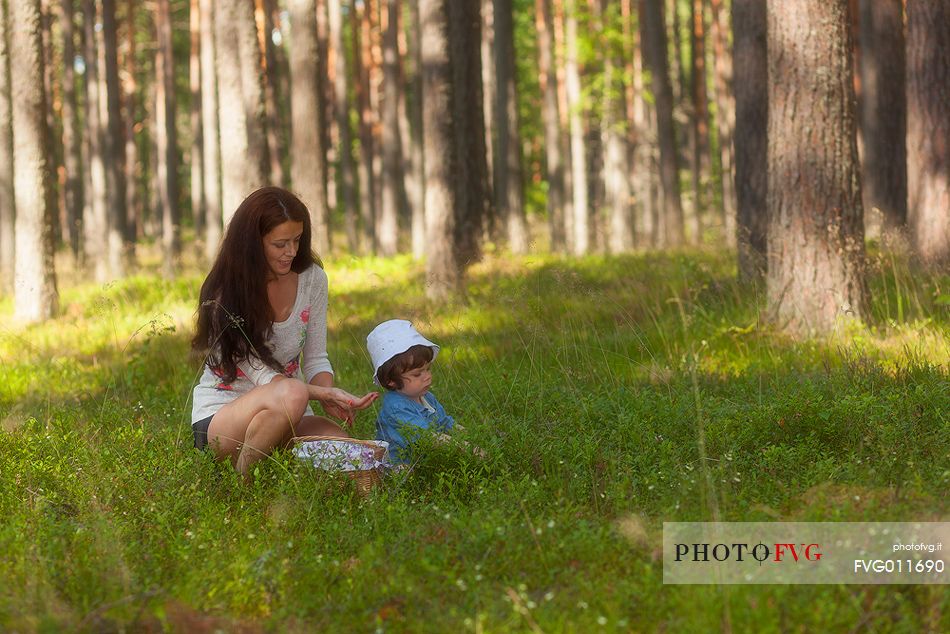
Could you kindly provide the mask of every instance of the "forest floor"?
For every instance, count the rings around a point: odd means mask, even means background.
[[[200,275],[196,270],[170,282],[149,273],[105,285],[62,283],[60,316],[29,329],[13,325],[11,300],[0,301],[0,631],[547,631],[950,631],[950,595],[944,586],[664,586],[661,551],[663,521],[709,521],[714,506],[729,521],[880,521],[947,520],[950,502],[950,277],[924,274],[888,254],[870,258],[870,325],[845,325],[831,338],[795,342],[767,326],[758,289],[737,284],[730,254],[690,252],[609,258],[491,257],[469,270],[467,302],[440,307],[424,301],[424,268],[409,259],[330,259],[330,352],[338,384],[355,393],[374,389],[364,336],[386,318],[406,317],[443,348],[435,367],[434,392],[488,456],[484,461],[452,446],[430,448],[412,473],[394,476],[364,499],[347,478],[318,472],[283,452],[259,464],[250,486],[191,447],[189,394],[202,360],[188,354]],[[358,416],[355,435],[372,438],[374,409]]]

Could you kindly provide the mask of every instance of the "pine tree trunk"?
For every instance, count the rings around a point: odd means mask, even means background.
[[[519,126],[512,0],[494,0],[495,54],[494,58],[496,86],[495,117],[497,124],[497,137],[495,175],[492,180],[495,198],[495,205],[498,215],[505,223],[509,249],[516,254],[525,254],[528,250],[528,238],[525,214],[521,147],[522,143]]]
[[[744,282],[763,281],[767,265],[767,154],[769,101],[768,96],[768,85],[766,0],[733,0],[733,31],[734,35],[733,56],[736,77],[743,78],[735,83],[736,118],[735,133],[735,182],[737,209],[737,242],[739,279]]]
[[[736,206],[734,176],[734,157],[733,144],[735,124],[735,102],[732,90],[733,64],[731,54],[727,47],[728,31],[728,15],[723,9],[723,0],[711,0],[711,32],[714,60],[714,81],[717,131],[721,172],[720,177],[721,196],[722,200],[720,210],[726,243],[730,246],[736,246]]]
[[[693,225],[691,229],[691,243],[696,244],[702,243],[703,220],[706,204],[705,183],[709,170],[708,110],[707,105],[705,50],[705,27],[703,5],[703,0],[692,0],[690,13],[691,21],[691,42],[690,51],[691,67],[690,80],[692,137],[693,141],[692,170],[694,206]]]
[[[62,228],[64,240],[67,240],[77,269],[82,260],[80,253],[81,247],[82,183],[81,171],[82,169],[76,93],[76,79],[73,61],[75,57],[74,3],[70,0],[62,0],[60,5],[63,60],[62,142],[64,153],[64,165],[65,179],[63,191],[65,218]]]
[[[907,125],[908,227],[918,255],[928,264],[945,264],[950,262],[950,87],[950,15],[950,0],[907,0]]]
[[[398,249],[398,220],[402,187],[403,189],[402,154],[399,132],[399,95],[401,82],[398,55],[398,33],[399,25],[397,0],[381,0],[381,13],[385,13],[387,19],[382,39],[382,55],[381,144],[382,161],[381,204],[379,220],[376,226],[376,238],[379,254],[383,256],[394,256]]]
[[[867,221],[874,215],[880,214],[884,231],[893,231],[905,225],[907,214],[907,165],[905,141],[906,135],[905,48],[902,0],[861,0],[859,33],[862,53],[860,63],[862,97],[860,101],[863,148],[862,182],[864,207]]]
[[[314,245],[318,252],[327,253],[330,245],[327,203],[323,177],[324,170],[322,164],[326,156],[321,133],[321,92],[318,80],[316,7],[314,0],[291,0],[288,5],[293,28],[290,50],[292,123],[291,128],[291,178],[294,188],[311,211]]]
[[[319,117],[322,154],[321,161],[321,177],[323,189],[326,193],[326,202],[327,225],[329,229],[331,212],[335,204],[335,186],[333,168],[330,162],[331,134],[334,120],[333,78],[330,71],[329,32],[327,10],[326,5],[328,0],[316,0],[316,13],[318,85],[320,96],[318,104],[320,109]],[[328,243],[332,238],[332,232],[328,232]],[[274,0],[274,5],[279,4]]]
[[[209,262],[215,258],[222,235],[221,180],[220,168],[221,164],[218,112],[218,94],[216,64],[216,39],[214,27],[214,0],[200,0],[201,55],[202,131],[203,150],[202,154],[204,179],[205,231],[205,257]]]
[[[421,29],[418,2],[412,0],[409,5],[408,46],[408,57],[411,61],[413,70],[410,82],[412,99],[408,101],[407,106],[410,123],[410,140],[409,144],[411,169],[410,192],[412,251],[414,258],[421,259],[425,254],[426,240],[425,195],[422,105],[424,100],[422,78],[421,49]]]
[[[43,82],[28,79],[44,77],[40,4],[38,0],[18,0],[9,4],[10,18],[10,60],[11,78],[22,78],[12,84],[12,122],[16,183],[14,188],[16,213],[15,228],[15,319],[28,323],[46,320],[56,313],[58,301],[54,263],[53,227],[55,208],[52,173],[49,167],[49,131],[46,116],[46,101]]]
[[[642,13],[644,25],[644,57],[651,74],[651,85],[655,103],[660,165],[662,204],[660,246],[682,246],[684,238],[684,220],[678,181],[678,162],[673,117],[673,101],[667,65],[667,49],[663,16],[663,0],[644,0]]]
[[[201,116],[202,112],[201,73],[201,26],[199,0],[190,0],[189,5],[190,54],[189,61],[190,125],[192,133],[189,157],[190,173],[190,187],[191,211],[197,236],[204,239],[206,233],[205,229],[206,215],[204,208],[203,157],[203,133]]]
[[[422,72],[424,101],[423,105],[426,196],[426,229],[428,246],[426,264],[427,297],[437,301],[444,300],[462,289],[462,267],[455,244],[458,165],[454,142],[457,136],[453,111],[454,90],[452,66],[449,49],[447,4],[454,0],[418,0],[420,9]]]
[[[631,170],[627,140],[627,126],[633,123],[625,120],[627,109],[627,94],[623,76],[623,51],[617,49],[617,45],[608,42],[604,51],[604,102],[603,117],[605,202],[608,214],[608,227],[606,245],[609,252],[616,254],[631,250],[633,246],[633,218],[631,202],[632,198],[630,178]],[[610,0],[600,0],[605,21],[616,20],[615,14],[610,10]]]
[[[353,57],[356,67],[353,74],[357,82],[355,93],[359,118],[360,161],[358,174],[359,178],[360,213],[363,240],[362,252],[376,253],[375,234],[375,220],[376,216],[375,195],[376,186],[373,167],[375,151],[373,133],[373,114],[370,96],[370,65],[368,28],[369,22],[368,16],[369,8],[368,3],[364,3],[361,10],[354,9],[350,11],[353,48]]]
[[[332,1],[328,3],[331,46],[336,53],[334,57],[335,70],[334,75],[334,97],[335,101],[334,114],[336,118],[339,141],[339,185],[341,189],[345,231],[350,252],[357,253],[359,248],[359,239],[357,231],[357,214],[356,191],[349,115],[348,80],[350,73],[347,68],[344,46],[341,3]]]
[[[173,69],[174,63],[172,40],[172,30],[169,0],[156,0],[155,20],[157,36],[155,79],[156,93],[156,139],[158,159],[157,168],[158,193],[162,217],[163,272],[168,278],[175,275],[180,257],[180,212],[178,200],[176,110],[175,90]]]
[[[548,185],[547,204],[551,248],[552,252],[564,252],[566,246],[564,210],[566,196],[565,187],[565,168],[563,162],[563,143],[557,94],[558,89],[555,65],[555,54],[553,32],[553,17],[551,7],[551,0],[537,0],[537,22],[539,57],[539,67],[543,97],[542,106],[542,115],[544,127],[546,180]]]
[[[453,82],[453,113],[457,136],[454,141],[456,148],[458,170],[456,184],[458,188],[456,211],[455,242],[458,260],[463,268],[479,259],[481,239],[486,229],[487,219],[494,215],[488,179],[487,151],[484,142],[484,113],[481,80],[480,29],[479,8],[475,2],[451,2],[448,7],[450,54]]]
[[[122,81],[124,98],[124,116],[125,132],[124,139],[126,195],[126,230],[125,243],[129,262],[135,262],[136,243],[139,236],[142,213],[142,197],[139,191],[142,178],[139,169],[146,162],[139,159],[139,150],[136,143],[136,123],[139,117],[140,92],[137,87],[135,31],[134,27],[138,2],[134,0],[128,0],[126,4],[126,38],[125,71]]]
[[[563,148],[565,192],[563,213],[561,215],[563,222],[562,232],[564,236],[563,253],[572,252],[573,236],[574,212],[573,158],[570,138],[569,105],[567,94],[567,73],[565,19],[565,0],[552,0],[553,18],[554,62],[559,116],[559,128],[561,136],[561,148]]]
[[[781,327],[801,335],[832,333],[840,319],[863,318],[865,308],[863,219],[857,151],[851,39],[846,0],[788,0],[768,3],[768,75],[769,79],[768,156],[768,308]]]
[[[281,160],[284,154],[281,131],[282,131],[279,103],[278,73],[275,46],[272,36],[273,28],[273,6],[276,0],[255,0],[255,29],[261,29],[258,34],[264,66],[262,76],[263,83],[264,131],[268,151],[269,163],[267,172],[270,183],[284,186],[287,182],[284,167]]]
[[[10,15],[6,1],[0,0],[0,293],[8,293],[14,289],[15,259],[15,208],[13,144],[10,63],[9,45],[10,39]]]
[[[106,180],[109,227],[108,242],[109,264],[113,277],[120,277],[125,274],[126,264],[126,198],[124,126],[122,120],[121,97],[121,86],[119,82],[116,11],[115,0],[102,0],[103,22],[103,46],[106,93],[107,117],[104,151],[106,162]]]
[[[41,32],[44,72],[44,91],[48,108],[46,114],[48,135],[48,168],[52,175],[54,202],[53,239],[54,248],[60,244],[62,240],[68,239],[68,233],[64,233],[63,227],[66,223],[66,216],[64,192],[65,184],[65,171],[63,163],[64,149],[62,145],[62,106],[61,83],[58,79],[58,69],[62,68],[61,50],[53,42],[53,0],[41,0]]]
[[[587,153],[584,131],[580,74],[578,66],[577,0],[570,1],[565,12],[566,74],[566,84],[570,129],[573,199],[572,233],[569,237],[570,251],[575,255],[583,255],[588,253],[590,246],[589,203]]]
[[[93,0],[84,0],[83,5],[85,40],[86,125],[90,180],[88,190],[89,209],[84,214],[84,249],[86,256],[86,266],[91,271],[95,281],[101,283],[109,280],[108,251],[108,223],[106,179],[106,170],[103,157],[103,137],[101,117],[101,102],[104,97],[100,92],[101,83],[100,78],[99,56],[95,26],[97,13]]]
[[[497,114],[495,110],[497,87],[495,56],[495,11],[494,0],[480,0],[480,12],[482,23],[480,43],[480,51],[482,64],[483,108],[485,119],[485,144],[488,160],[491,167],[488,176],[493,192],[496,188],[494,181],[499,160],[495,143],[496,135],[496,120]],[[488,218],[488,230],[494,240],[498,237],[494,235],[496,231],[495,218]]]
[[[263,86],[261,74],[261,62],[252,0],[215,0],[216,56],[219,113],[223,227],[247,194],[266,184],[269,161],[264,129]]]

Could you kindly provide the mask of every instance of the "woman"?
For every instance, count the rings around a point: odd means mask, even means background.
[[[349,436],[341,427],[326,417],[315,416],[308,401],[318,400],[326,413],[352,425],[354,412],[370,405],[379,394],[371,392],[360,398],[332,386],[333,374],[326,348],[327,277],[311,247],[310,211],[294,194],[276,187],[264,187],[250,194],[237,209],[228,226],[220,251],[201,289],[196,334],[191,345],[197,352],[208,352],[202,377],[194,390],[192,422],[196,448],[210,447],[218,459],[229,458],[237,471],[247,478],[251,466],[277,448],[287,446],[294,436],[311,435]]]

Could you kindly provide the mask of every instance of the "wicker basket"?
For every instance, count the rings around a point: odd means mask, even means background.
[[[321,441],[331,441],[371,448],[374,461],[378,463],[383,461],[387,448],[374,441],[346,437],[328,436],[300,436],[292,438],[294,445],[310,442]],[[375,487],[381,484],[382,480],[379,467],[363,469],[341,470],[354,480],[358,492],[362,495],[366,495]]]

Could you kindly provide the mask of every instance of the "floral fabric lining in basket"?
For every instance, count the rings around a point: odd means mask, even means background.
[[[293,452],[296,457],[310,463],[316,468],[328,471],[341,471],[346,473],[356,481],[358,490],[364,494],[381,482],[381,475],[390,465],[388,457],[388,443],[384,441],[367,441],[358,439],[321,436],[306,436],[294,438],[295,446]]]

